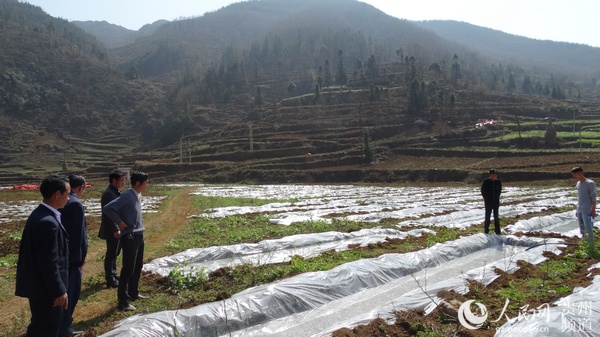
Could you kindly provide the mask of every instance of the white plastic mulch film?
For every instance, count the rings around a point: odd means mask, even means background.
[[[327,336],[337,329],[367,323],[377,317],[393,319],[392,311],[421,308],[431,311],[440,302],[436,295],[441,290],[466,291],[466,280],[471,279],[487,285],[496,278],[494,268],[513,272],[519,259],[538,264],[545,259],[541,253],[546,250],[558,253],[561,240],[477,234],[410,253],[385,255],[375,259],[365,259],[345,264],[328,271],[308,273],[246,290],[226,300],[205,304],[189,309],[137,315],[121,321],[115,329],[104,336]],[[363,245],[391,238],[402,238],[423,233],[405,227],[417,224],[435,232],[437,226],[460,228],[483,222],[483,210],[478,188],[398,188],[376,187],[271,185],[259,186],[207,186],[200,186],[195,193],[206,195],[295,200],[252,207],[231,207],[216,209],[198,216],[217,217],[268,212],[274,225],[287,225],[298,220],[327,221],[333,218],[375,222],[385,218],[409,219],[398,223],[398,229],[371,229],[348,233],[333,232],[296,235],[276,240],[266,240],[259,243],[192,249],[147,263],[143,269],[165,276],[174,268],[194,268],[208,272],[226,266],[234,266],[241,263],[273,263],[288,260],[292,255],[314,256],[325,250],[345,250],[351,244]],[[500,210],[501,216],[517,215],[547,210],[551,206],[561,207],[577,204],[570,189],[506,188]],[[573,211],[521,221],[504,229],[506,233],[537,231],[551,231],[579,235]]]
[[[544,306],[528,311],[519,317],[512,318],[511,320],[499,328],[495,336],[510,337],[517,335],[521,337],[546,336],[563,336],[567,337],[594,336],[600,336],[600,276],[595,276],[592,285],[585,288],[578,288],[574,290],[572,294],[558,300],[551,306]],[[597,264],[595,268],[600,268]]]
[[[16,219],[26,219],[31,213],[40,203],[40,199],[33,196],[31,200],[7,201],[0,201],[0,224],[9,222]],[[161,196],[142,196],[142,209],[143,213],[154,213],[158,211],[158,207],[165,197]],[[87,215],[99,215],[101,212],[100,198],[90,198],[84,197],[82,201],[84,207]]]

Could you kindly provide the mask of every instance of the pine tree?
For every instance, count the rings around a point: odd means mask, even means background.
[[[330,61],[326,60],[324,66],[324,86],[327,87],[331,86],[333,83],[333,79],[329,62]]]
[[[410,85],[409,96],[408,108],[409,112],[413,114],[414,115],[418,115],[421,110],[421,90],[420,85],[417,79],[415,77],[411,83]]]
[[[257,93],[254,99],[254,106],[258,109],[260,109],[262,107],[263,101],[263,97],[260,86],[258,86],[257,89]]]
[[[545,145],[548,147],[554,148],[558,147],[559,144],[556,130],[552,122],[549,122],[549,123],[545,132],[544,137]]]
[[[320,87],[322,87],[324,82],[323,71],[323,67],[321,66],[319,66],[317,76],[317,85]]]
[[[296,87],[295,83],[292,82],[288,84],[287,89],[288,92],[290,96],[292,96],[294,91],[295,91]]]
[[[452,85],[456,85],[458,84],[458,80],[462,77],[460,65],[458,62],[458,56],[455,54],[453,57],[453,61],[454,61],[451,67],[451,81]]]
[[[348,79],[345,68],[343,62],[343,53],[341,49],[340,49],[338,53],[339,59],[338,69],[336,75],[335,83],[339,85],[344,85],[348,83]]]
[[[367,67],[366,65],[367,71],[367,75],[368,79],[372,82],[374,82],[378,75],[378,68],[375,57],[374,55],[371,55],[367,62]]]
[[[522,92],[525,94],[529,95],[533,93],[534,91],[534,89],[531,83],[530,77],[529,76],[525,76],[522,86]]]
[[[507,86],[507,92],[508,94],[512,94],[512,93],[516,88],[516,84],[514,78],[512,74],[510,74],[509,79]]]

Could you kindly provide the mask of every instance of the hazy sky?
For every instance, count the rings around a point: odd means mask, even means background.
[[[363,0],[391,16],[411,20],[457,20],[514,34],[538,39],[579,43],[600,47],[600,0],[503,0],[499,1],[483,0]],[[89,20],[110,22],[136,31],[143,25],[161,19],[171,20],[200,16],[207,12],[217,10],[232,3],[241,2],[234,0],[18,0],[39,6],[50,15],[72,21],[76,20],[85,21]]]

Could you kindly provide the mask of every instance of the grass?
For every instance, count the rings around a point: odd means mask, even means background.
[[[512,132],[498,136],[494,138],[490,138],[490,140],[506,140],[517,139],[520,137],[524,139],[533,138],[544,138],[545,130],[529,130],[523,131],[520,134],[516,132]],[[567,139],[578,140],[582,137],[582,141],[590,141],[598,139],[600,136],[600,132],[582,131],[581,133],[577,132],[576,133],[570,132],[557,132],[557,138]]]
[[[172,249],[179,249],[186,247],[205,247],[219,245],[228,245],[242,243],[254,243],[264,240],[278,238],[295,234],[318,233],[330,231],[348,232],[364,228],[379,227],[383,224],[373,223],[366,223],[344,220],[333,219],[330,223],[323,221],[307,221],[299,223],[294,223],[289,226],[272,225],[267,214],[258,214],[249,216],[230,216],[223,218],[200,217],[196,219],[183,229],[181,234],[175,237],[169,244]],[[390,223],[384,227],[395,228],[394,224]]]
[[[575,252],[583,248],[578,247],[574,248],[567,248],[568,254],[556,255],[552,253],[544,253],[548,259],[537,265],[533,265],[523,261],[518,261],[519,270],[509,278],[509,274],[501,273],[508,281],[496,281],[487,287],[471,287],[470,293],[466,295],[472,299],[478,300],[494,311],[498,312],[508,300],[507,317],[516,317],[524,313],[524,308],[534,308],[545,304],[549,304],[559,297],[565,296],[573,291],[573,279],[579,277],[588,278],[583,275],[589,274],[588,267],[595,260],[589,256],[583,259],[575,258]],[[488,323],[490,327],[500,327],[495,323]],[[486,295],[493,289],[494,296]],[[505,322],[501,320],[500,325]]]
[[[0,202],[5,202],[25,200],[35,200],[40,198],[41,196],[40,192],[36,190],[12,190],[0,189]]]

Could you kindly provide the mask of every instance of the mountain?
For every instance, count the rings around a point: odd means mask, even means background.
[[[108,134],[116,136],[109,144],[124,142],[123,148],[135,148],[141,145],[139,130],[133,137],[130,133],[144,123],[144,115],[157,111],[164,111],[163,92],[153,84],[133,81],[127,78],[112,66],[104,46],[93,36],[65,20],[50,17],[38,7],[27,4],[10,1],[0,1],[0,107],[0,144],[2,164],[14,167],[25,164],[37,167],[52,163],[59,165],[66,158],[79,152],[78,158],[72,161],[82,161],[85,152],[91,152],[93,157],[110,158],[110,154],[97,156],[98,152],[106,151],[106,145],[86,150],[88,140],[101,140]]]
[[[428,53],[437,53],[439,58],[450,59],[453,54],[460,54],[464,58],[471,54],[476,54],[491,63],[539,69],[556,74],[570,72],[581,76],[590,75],[589,69],[600,69],[600,48],[570,43],[535,40],[461,22],[451,21],[410,21],[394,18],[367,4],[352,0],[340,0],[321,2],[312,0],[294,1],[263,1],[235,3],[223,9],[197,18],[172,22],[157,27],[156,33],[127,47],[111,51],[123,70],[133,66],[139,68],[142,75],[155,76],[182,69],[199,59],[204,66],[219,61],[224,49],[231,45],[236,49],[249,48],[253,42],[264,42],[265,37],[277,35],[286,40],[297,40],[303,32],[306,37],[310,30],[330,30],[335,31],[347,29],[360,32],[367,37],[388,41],[387,52],[380,57],[383,62],[396,60],[395,51],[406,46],[418,46]],[[150,64],[168,55],[172,64],[164,65],[162,69]],[[334,59],[336,50],[331,50],[330,59]],[[364,59],[370,55],[359,55]]]
[[[589,73],[590,69],[596,69],[594,76],[599,75],[600,63],[600,48],[579,44],[532,39],[518,36],[487,28],[476,26],[465,22],[433,20],[414,22],[419,26],[432,31],[444,38],[462,44],[488,58],[500,62],[510,62],[529,67],[535,67],[555,72],[555,73],[567,71],[583,74]]]
[[[274,43],[278,41],[269,40],[275,38],[287,42],[297,42],[315,49],[314,53],[322,53],[322,58],[335,59],[342,41],[327,45],[318,45],[319,35],[326,32],[364,35],[365,48],[355,54],[349,54],[345,56],[352,65],[357,58],[365,60],[373,53],[381,54],[380,62],[397,61],[396,50],[405,46],[414,46],[425,49],[427,53],[446,54],[460,51],[459,46],[448,42],[430,31],[421,28],[410,22],[392,17],[367,4],[352,0],[332,0],[328,1],[308,0],[263,0],[235,3],[215,12],[207,13],[200,17],[167,23],[159,28],[153,35],[140,39],[128,46],[111,50],[113,56],[120,64],[120,69],[128,69],[132,66],[138,68],[142,76],[158,76],[183,69],[187,66],[196,66],[199,62],[204,68],[220,61],[224,51],[230,46],[241,55],[243,49],[251,49],[253,44]],[[373,48],[387,48],[378,52]]]
[[[535,41],[468,26],[473,35],[497,41],[497,46],[449,37],[417,23],[395,18],[356,0],[263,0],[236,3],[200,17],[156,24],[155,31],[118,48],[108,48],[97,38],[72,23],[46,15],[39,7],[7,0],[0,0],[0,179],[38,179],[44,172],[77,172],[94,177],[116,167],[143,169],[163,179],[190,179],[219,182],[245,181],[258,182],[326,181],[331,182],[417,180],[440,181],[473,179],[498,157],[497,167],[518,180],[562,175],[562,164],[583,159],[570,156],[585,149],[593,154],[599,93],[594,49],[581,49],[582,56],[572,54],[573,44],[543,44],[546,56],[537,56],[540,45]],[[123,29],[102,23],[109,35],[121,33]],[[483,128],[473,128],[480,119],[494,122]],[[576,138],[574,129],[589,131]],[[510,49],[511,42],[522,47]]]
[[[137,32],[105,21],[72,21],[72,23],[94,36],[108,48],[115,48],[125,46],[132,43],[138,38],[151,35],[161,26],[168,22],[167,20],[159,20],[153,23],[144,25]]]

